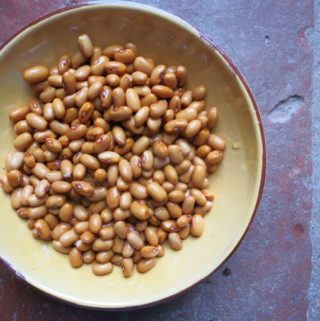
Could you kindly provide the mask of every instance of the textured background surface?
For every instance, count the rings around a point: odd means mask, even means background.
[[[82,310],[51,300],[21,281],[4,266],[0,266],[0,321],[26,321],[120,320],[177,321],[181,320],[210,321],[284,321],[320,320],[319,283],[320,241],[316,231],[319,226],[319,188],[320,169],[314,168],[314,206],[312,212],[312,162],[319,164],[320,137],[319,114],[316,103],[320,101],[319,93],[315,93],[312,101],[312,72],[314,68],[314,83],[319,85],[320,55],[316,50],[314,63],[312,47],[318,48],[320,38],[318,26],[314,27],[314,4],[312,0],[298,1],[267,1],[251,0],[225,1],[213,0],[187,1],[151,0],[142,2],[159,7],[179,16],[194,25],[223,48],[233,59],[248,80],[262,113],[268,145],[268,165],[267,180],[263,200],[256,218],[245,239],[233,257],[217,272],[192,290],[177,299],[153,308],[126,313],[107,313]],[[14,33],[33,20],[55,9],[76,4],[83,1],[0,0],[0,41],[5,41]],[[314,148],[312,159],[312,143]],[[312,131],[315,135],[312,141]]]

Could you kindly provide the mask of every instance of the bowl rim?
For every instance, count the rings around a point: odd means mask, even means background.
[[[67,11],[71,11],[83,8],[97,7],[100,6],[105,8],[120,7],[131,9],[138,9],[145,12],[158,15],[163,18],[179,24],[198,37],[210,47],[217,51],[229,66],[231,71],[238,77],[246,92],[251,102],[254,109],[259,131],[257,132],[260,136],[262,147],[261,151],[262,155],[261,159],[262,163],[260,181],[257,196],[252,214],[247,226],[241,237],[234,246],[230,253],[223,259],[221,263],[208,274],[191,285],[166,297],[146,303],[129,305],[114,307],[100,307],[78,303],[75,299],[72,301],[56,294],[48,292],[37,284],[27,279],[8,262],[4,258],[0,256],[0,262],[13,271],[20,280],[27,283],[46,296],[67,304],[77,307],[82,308],[100,311],[124,311],[141,309],[158,305],[180,296],[197,285],[201,282],[209,277],[221,267],[233,255],[240,245],[247,234],[257,213],[261,201],[266,179],[266,153],[267,151],[265,134],[261,115],[255,98],[246,79],[232,59],[219,45],[190,23],[185,21],[181,18],[172,13],[154,6],[136,2],[116,0],[112,0],[107,2],[103,0],[99,0],[89,1],[87,0],[82,3],[73,4],[69,6],[56,9],[49,12],[34,19],[29,23],[23,26],[0,45],[0,52],[19,36],[30,28],[44,21]]]

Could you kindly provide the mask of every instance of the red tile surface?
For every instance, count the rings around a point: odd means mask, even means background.
[[[176,320],[215,321],[262,321],[276,320],[307,321],[308,293],[311,269],[311,247],[309,233],[312,200],[311,183],[311,135],[312,51],[308,42],[308,33],[313,26],[313,1],[275,1],[244,0],[234,1],[205,0],[199,1],[152,1],[142,1],[157,6],[176,14],[193,24],[222,47],[233,59],[247,78],[260,107],[266,131],[268,150],[268,162],[267,181],[262,203],[256,218],[245,239],[233,257],[217,272],[192,290],[178,298],[159,306],[129,313],[110,313],[89,311],[69,306],[46,297],[20,280],[4,266],[0,264],[0,321],[26,321],[121,320],[140,321]],[[57,8],[74,4],[82,1],[1,0],[0,5],[0,40],[4,41],[31,21]]]

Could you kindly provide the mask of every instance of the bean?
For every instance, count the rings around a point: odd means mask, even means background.
[[[177,225],[177,224],[175,220],[169,220],[171,219],[163,221],[162,220],[161,227],[162,229],[167,232],[172,232],[179,231],[180,229]],[[159,242],[161,243],[160,240]]]
[[[52,242],[52,247],[57,251],[64,254],[68,254],[70,252],[71,248],[72,247],[66,247],[62,245],[60,241],[54,240]]]
[[[54,87],[62,87],[63,85],[62,76],[57,74],[55,74],[50,76],[49,75],[48,80],[49,84]]]
[[[156,96],[153,94],[151,93],[145,96],[141,99],[141,105],[144,106],[149,106],[153,103],[157,102],[158,100]]]
[[[108,74],[112,73],[118,75],[122,75],[126,73],[126,65],[121,62],[115,61],[107,61],[105,64],[105,68]]]
[[[71,162],[68,160],[63,160],[61,163],[60,170],[61,168],[61,174],[63,178],[68,179],[72,177],[73,166]],[[54,180],[59,177],[59,174],[55,174],[55,176]],[[50,173],[46,174],[49,175],[49,174]]]
[[[60,208],[59,213],[59,218],[64,222],[70,222],[73,216],[73,205],[70,203],[66,203]],[[78,233],[77,229],[76,232]]]
[[[114,230],[116,235],[121,239],[126,239],[127,237],[128,232],[128,228],[126,224],[122,221],[121,221],[114,223]]]
[[[144,273],[150,270],[154,267],[156,263],[156,259],[154,258],[150,258],[152,259],[142,259],[142,260],[138,262],[137,267],[137,271],[140,273]]]
[[[66,134],[69,130],[69,125],[65,123],[60,122],[55,120],[54,120],[50,122],[50,129],[55,133],[61,135],[66,135]]]
[[[144,246],[140,249],[140,253],[143,258],[151,258],[156,257],[159,253],[159,248],[155,246]]]
[[[108,169],[107,177],[108,183],[111,186],[115,185],[117,181],[118,177],[118,166],[116,165],[110,165]]]
[[[132,276],[133,272],[133,260],[130,258],[124,258],[122,261],[122,269],[124,277],[126,277],[127,278]]]
[[[151,90],[153,94],[160,98],[171,98],[174,94],[174,92],[170,87],[162,85],[154,85]]]
[[[48,173],[49,171],[48,167],[45,165],[41,163],[36,163],[36,164],[32,170],[32,173],[38,177],[39,178],[44,179]]]
[[[198,146],[196,153],[196,155],[202,158],[206,158],[206,157],[211,151],[211,147],[207,145],[203,145],[199,147]]]
[[[164,127],[165,132],[169,133],[170,134],[176,134],[182,132],[188,126],[188,122],[184,119],[175,119],[166,123]]]
[[[103,50],[103,54],[109,57],[110,58],[114,58],[115,54],[116,53],[124,49],[123,46],[119,45],[111,45],[107,47]]]
[[[22,180],[23,176],[22,172],[18,170],[11,170],[7,175],[8,182],[11,186],[16,187],[20,186],[22,184]]]
[[[69,261],[71,265],[73,268],[77,268],[81,267],[83,263],[83,259],[82,254],[78,249],[74,248],[69,252]]]
[[[132,180],[132,170],[130,166],[130,163],[125,159],[121,159],[119,163],[119,172],[124,181],[129,182],[133,181]]]
[[[147,185],[147,189],[148,193],[155,201],[159,202],[163,202],[167,200],[167,193],[164,188],[157,183],[156,182],[152,182]]]
[[[102,251],[97,253],[96,257],[96,261],[99,263],[104,264],[109,262],[112,258],[114,253],[110,250],[108,251]]]
[[[126,135],[123,129],[119,126],[114,126],[112,130],[112,134],[115,141],[118,145],[123,146],[125,144],[126,140]]]
[[[71,61],[68,55],[64,55],[59,59],[58,66],[58,71],[60,75],[64,74],[70,67],[71,63]]]
[[[152,85],[156,85],[160,84],[161,81],[165,71],[166,67],[165,65],[158,65],[153,69],[151,74],[150,77],[150,84]]]
[[[126,74],[122,76],[120,80],[119,87],[120,87],[125,91],[129,88],[131,88],[133,84],[133,80],[131,75],[127,74]]]
[[[17,170],[21,168],[23,164],[25,154],[22,152],[10,152],[12,153],[8,153],[5,160],[5,167],[7,172],[9,172],[11,170]]]
[[[67,223],[60,223],[53,229],[52,234],[52,238],[55,240],[59,240],[62,235],[67,231],[71,229],[71,225]]]
[[[177,78],[174,72],[166,72],[163,77],[163,81],[165,85],[172,89],[175,89],[177,86]]]
[[[180,164],[183,160],[184,158],[180,149],[177,145],[171,145],[168,147],[169,153],[169,157],[171,161],[175,164]]]
[[[140,220],[145,220],[149,218],[150,216],[150,212],[149,208],[145,205],[140,203],[137,201],[133,201],[130,207],[130,211],[133,216]]]
[[[149,134],[152,135],[153,135],[159,132],[161,124],[162,123],[161,118],[154,119],[150,118],[149,118],[147,122],[147,126],[149,130]]]
[[[148,119],[149,115],[149,111],[150,111],[149,107],[145,106],[141,108],[140,108],[136,113],[134,117],[135,126],[138,127],[142,126]]]
[[[217,107],[211,107],[207,113],[208,121],[208,123],[207,124],[209,129],[213,129],[216,125],[218,118],[219,115]]]
[[[102,224],[101,216],[98,214],[92,214],[89,219],[89,230],[93,233],[98,233],[101,228]]]
[[[98,159],[102,162],[106,164],[117,164],[120,160],[120,155],[117,153],[115,152],[108,151],[98,154]]]
[[[108,76],[107,74],[106,80],[106,84],[111,87],[114,88],[119,86],[120,82],[120,77],[117,75],[113,74],[109,74]]]
[[[135,85],[146,85],[148,78],[148,77],[144,72],[138,71],[136,71],[132,73],[132,78]]]
[[[23,120],[19,121],[15,124],[14,129],[16,134],[18,135],[26,132],[31,133],[32,131],[32,129],[28,124],[26,120]]]
[[[98,276],[106,275],[112,272],[113,268],[113,267],[112,263],[109,262],[107,263],[102,264],[98,263],[93,263],[92,268],[93,273]]]
[[[30,147],[33,141],[33,139],[30,133],[26,132],[17,136],[14,141],[14,147],[19,151],[24,151]]]
[[[207,163],[211,165],[216,164],[222,161],[223,157],[223,152],[219,150],[214,150],[207,155],[206,159]]]
[[[63,85],[63,87],[68,95],[72,94],[76,92],[76,80],[74,74],[69,71],[68,71],[64,73],[62,77]]]
[[[182,210],[180,206],[178,204],[171,202],[167,202],[166,204],[166,208],[167,208],[171,218],[175,219],[179,218],[182,214]]]
[[[63,246],[70,246],[74,244],[79,238],[79,236],[75,233],[74,229],[69,229],[60,236],[59,240]]]
[[[185,135],[187,138],[191,138],[195,136],[199,131],[201,128],[201,122],[197,119],[193,119],[195,120],[190,121],[188,125],[185,130]]]
[[[202,235],[204,228],[204,220],[202,216],[198,214],[196,214],[192,216],[191,230],[190,231],[192,236],[196,237],[200,237]]]
[[[150,76],[152,71],[154,67],[152,63],[148,60],[143,57],[139,56],[137,57],[136,57],[133,64],[134,68],[135,71],[139,71],[143,72],[148,76]]]
[[[114,54],[114,59],[117,61],[121,62],[125,64],[129,64],[133,62],[135,58],[135,54],[133,50],[131,49],[123,49],[121,50],[120,50]]]
[[[115,109],[110,109],[109,114],[110,120],[117,121],[122,121],[126,120],[130,118],[132,114],[132,109],[126,106],[122,106],[122,107]]]
[[[169,232],[168,238],[169,244],[172,249],[177,250],[181,250],[183,245],[182,241],[179,234],[175,232],[171,232],[170,234]]]
[[[141,155],[149,146],[151,142],[150,138],[146,136],[142,136],[135,142],[132,148],[132,150],[133,154],[137,155]]]
[[[109,188],[107,192],[106,200],[108,205],[111,209],[113,209],[119,206],[120,200],[120,193],[116,186]]]
[[[187,226],[188,226],[192,219],[192,216],[190,215],[184,215],[180,216],[177,220],[177,223],[178,227],[183,228]]]
[[[93,194],[94,190],[92,185],[88,182],[84,181],[73,181],[71,184],[72,188],[78,193],[81,195],[82,195],[86,197],[90,197],[94,195]]]
[[[206,169],[205,167],[200,165],[196,165],[194,168],[192,175],[192,183],[195,187],[200,188],[201,188],[204,180],[206,176]]]
[[[96,139],[96,140],[93,145],[93,152],[96,153],[100,153],[104,151],[110,146],[112,139],[111,133],[109,132],[106,134],[102,135]],[[107,153],[106,155],[108,155]]]
[[[143,246],[144,245],[143,241],[139,235],[138,233],[130,231],[127,235],[127,239],[130,245],[137,250],[140,250]]]
[[[55,209],[57,209],[61,207],[65,203],[66,199],[67,198],[63,195],[52,195],[50,196],[49,196],[46,202],[46,206],[51,209],[57,208]]]
[[[52,111],[54,116],[59,119],[63,119],[63,118],[65,115],[66,110],[65,109],[64,104],[62,100],[58,98],[55,98],[52,103]]]
[[[187,80],[187,71],[185,66],[179,65],[181,66],[178,66],[176,70],[176,75],[178,80],[178,84],[181,88],[182,87],[186,84]]]
[[[107,173],[104,169],[100,168],[98,169],[94,172],[94,177],[97,181],[102,182],[104,182],[107,178]],[[83,177],[85,176],[84,174]]]
[[[168,210],[164,207],[157,207],[155,211],[155,215],[158,219],[162,221],[169,220],[170,218],[170,216]]]
[[[177,189],[175,190],[174,190],[168,194],[168,199],[172,202],[176,203],[180,203],[184,201],[185,197],[185,193],[182,191]]]
[[[205,197],[204,194],[198,189],[194,188],[191,190],[191,194],[195,199],[196,203],[200,205],[200,206],[204,206],[206,203],[207,202]]]
[[[78,114],[78,118],[81,124],[82,123],[87,123],[90,119],[93,113],[94,109],[94,107],[92,103],[90,102],[84,102],[86,103],[82,104]]]
[[[219,136],[214,134],[210,134],[208,139],[207,143],[212,149],[221,151],[225,150],[226,146],[226,141],[222,138]]]
[[[71,126],[65,133],[69,140],[76,140],[81,138],[86,135],[87,130],[87,126],[86,126],[83,124],[76,124],[78,125]]]
[[[54,192],[60,194],[64,194],[68,193],[71,189],[71,184],[69,182],[61,181],[56,181],[52,183],[52,186],[51,186]]]
[[[49,71],[47,67],[42,65],[37,65],[39,66],[34,66],[25,70],[23,74],[24,79],[29,82],[32,83],[38,83],[42,81],[46,80],[49,75]]]
[[[79,45],[81,51],[84,56],[84,57],[89,58],[92,56],[93,52],[93,46],[92,42],[90,38],[87,34],[83,34],[78,37],[78,41]]]
[[[197,86],[197,87],[193,89],[192,94],[192,98],[195,100],[199,101],[205,99],[207,92],[206,87],[202,85],[201,85]]]
[[[23,120],[24,120],[30,111],[30,107],[28,105],[24,105],[26,106],[19,107],[13,110],[9,115],[10,120],[11,120],[16,123],[17,122]]]
[[[164,173],[165,177],[167,180],[168,181],[174,185],[176,185],[178,182],[178,175],[175,169],[172,165],[166,165],[164,168]]]
[[[168,104],[166,100],[161,100],[157,102],[150,105],[150,116],[153,118],[159,118],[163,116],[166,112],[168,107]]]
[[[101,82],[94,82],[88,89],[87,98],[91,100],[92,100],[98,97],[102,89],[103,85]]]
[[[122,255],[124,258],[128,258],[132,256],[133,255],[135,250],[134,249],[130,244],[128,241],[125,241],[122,251]]]
[[[135,90],[131,88],[128,88],[125,94],[127,106],[131,108],[134,112],[138,111],[141,107],[141,105],[139,97]]]
[[[44,240],[51,240],[51,231],[47,223],[44,219],[38,219],[35,223],[34,225],[33,234],[35,237]]]
[[[95,253],[91,250],[89,250],[87,251],[82,254],[84,263],[89,264],[93,262],[95,258]]]
[[[18,209],[22,207],[21,201],[21,197],[23,189],[21,188],[17,188],[13,190],[11,196],[11,204],[13,209]]]
[[[153,164],[154,160],[152,152],[150,150],[145,150],[141,156],[141,163],[142,169],[147,171],[152,169],[153,168]]]
[[[149,244],[153,246],[157,246],[159,242],[158,237],[156,231],[156,229],[152,227],[147,227],[144,232],[146,239]]]
[[[94,156],[87,154],[82,154],[80,158],[80,163],[89,169],[94,170],[98,170],[96,169],[100,168],[100,163]]]

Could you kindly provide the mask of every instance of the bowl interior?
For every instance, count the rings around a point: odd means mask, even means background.
[[[178,19],[159,10],[135,5],[118,4],[76,8],[51,17],[30,27],[21,33],[0,51],[0,127],[2,135],[0,142],[0,163],[4,165],[4,158],[7,152],[13,150],[13,134],[12,125],[8,119],[8,113],[16,106],[28,102],[32,94],[21,75],[23,69],[34,64],[43,64],[54,65],[60,56],[66,53],[73,54],[77,49],[77,36],[82,33],[88,33],[97,44],[103,47],[110,44],[122,44],[128,41],[136,43],[142,55],[152,58],[155,62],[169,65],[180,64],[186,65],[189,73],[189,86],[193,87],[197,84],[205,84],[208,88],[207,106],[219,106],[220,118],[216,132],[227,139],[228,145],[224,160],[217,172],[210,177],[210,188],[216,196],[212,210],[205,218],[205,233],[201,238],[184,240],[184,249],[176,253],[167,247],[165,256],[158,260],[156,267],[147,274],[136,273],[129,279],[124,279],[119,268],[115,268],[111,276],[97,277],[92,274],[90,265],[75,270],[69,266],[68,257],[54,251],[49,244],[34,240],[25,223],[14,212],[11,208],[9,196],[0,191],[1,212],[0,219],[0,256],[16,269],[28,282],[53,295],[76,304],[99,308],[119,308],[142,305],[154,302],[175,294],[192,285],[216,269],[235,247],[245,232],[253,215],[257,200],[263,172],[263,144],[256,113],[252,102],[243,84],[222,55],[214,48],[204,41],[194,29]]]

